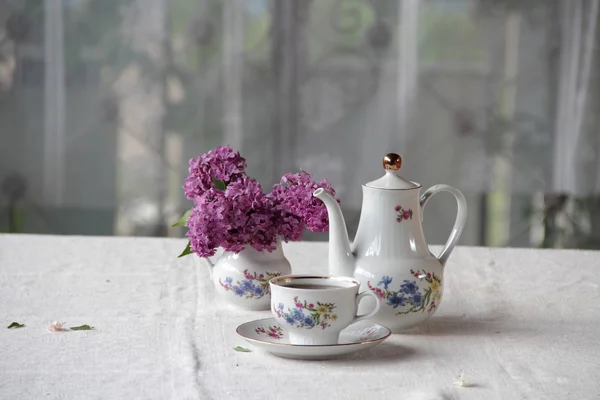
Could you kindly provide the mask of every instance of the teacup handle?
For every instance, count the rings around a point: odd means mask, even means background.
[[[373,292],[369,290],[368,290],[357,295],[356,299],[356,303],[357,309],[360,302],[364,297],[368,296],[372,296],[376,301],[375,309],[371,312],[360,316],[356,315],[352,323],[354,323],[373,316],[374,315],[378,312],[381,304],[380,298]]]
[[[444,267],[449,257],[460,237],[466,221],[467,213],[467,204],[464,195],[458,190],[448,185],[440,184],[431,187],[424,192],[420,198],[420,205],[423,210],[428,201],[433,195],[442,191],[446,191],[451,193],[455,196],[457,204],[457,214],[454,225],[450,234],[449,238],[440,254],[437,258]]]

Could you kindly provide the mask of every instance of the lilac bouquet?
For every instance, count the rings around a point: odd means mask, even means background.
[[[227,146],[219,146],[213,150],[189,161],[189,174],[183,186],[187,198],[193,201],[194,205],[174,226],[188,226],[189,244],[179,257],[193,253],[201,257],[208,257],[214,255],[218,247],[237,253],[250,246],[259,251],[274,251],[280,238],[285,241],[298,241],[306,228],[314,232],[323,232],[328,230],[328,215],[324,204],[311,194],[318,188],[322,188],[335,196],[335,191],[326,179],[320,182],[313,181],[313,176],[305,172],[284,175],[278,184],[274,185],[271,193],[265,194],[259,182],[245,175],[246,161],[237,151]]]

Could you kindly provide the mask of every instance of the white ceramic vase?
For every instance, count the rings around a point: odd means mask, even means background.
[[[224,252],[214,264],[208,259],[206,259],[210,267],[212,280],[217,294],[222,301],[241,308],[251,310],[269,310],[271,297],[269,283],[270,279],[278,276],[291,274],[291,266],[283,252],[281,242],[277,242],[277,248],[272,252],[264,251],[258,251],[248,245],[241,253]]]

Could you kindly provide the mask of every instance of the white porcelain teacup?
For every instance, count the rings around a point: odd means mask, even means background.
[[[330,277],[299,275],[289,275],[271,279],[269,283],[271,291],[271,310],[275,318],[288,333],[291,344],[302,345],[324,345],[337,344],[340,332],[354,322],[370,317],[378,311],[380,306],[380,300],[374,292],[368,291],[358,294],[360,283],[352,278],[344,277]],[[366,296],[371,296],[377,301],[373,311],[364,315],[357,316],[358,303]]]

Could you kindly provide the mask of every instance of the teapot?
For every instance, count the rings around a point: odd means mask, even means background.
[[[436,185],[426,190],[420,196],[421,184],[405,180],[397,174],[403,161],[398,154],[390,153],[383,158],[384,176],[362,186],[363,198],[360,218],[354,242],[350,243],[343,214],[336,200],[325,189],[318,189],[312,194],[325,204],[329,218],[329,275],[353,277],[361,283],[361,291],[372,290],[381,300],[381,306],[378,312],[369,319],[373,322],[386,326],[396,333],[409,329],[427,320],[438,308],[442,299],[444,280],[444,267],[462,233],[466,221],[467,211],[466,200],[460,191],[447,185]],[[439,255],[432,254],[427,245],[421,224],[424,207],[433,195],[443,191],[451,192],[457,200],[457,216],[448,240]],[[375,300],[368,298],[361,301],[359,314],[373,309]]]

